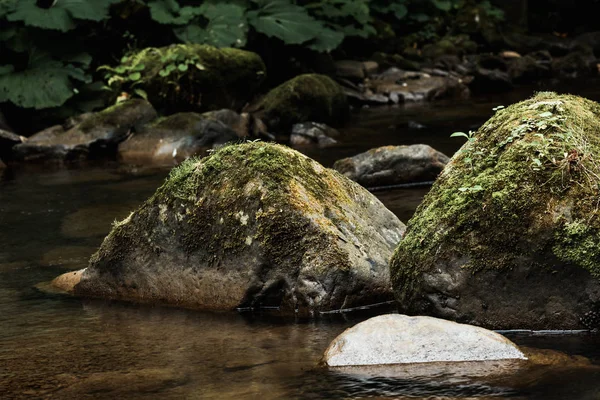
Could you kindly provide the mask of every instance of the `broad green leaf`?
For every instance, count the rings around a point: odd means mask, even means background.
[[[36,4],[36,0],[20,0],[18,5],[14,11],[6,16],[9,21],[21,21],[26,25],[46,29],[51,29],[65,32],[74,28],[75,24],[73,20],[66,9],[62,6],[57,5],[48,9],[39,8]]]
[[[209,44],[218,47],[240,47],[245,45],[246,41],[248,26],[245,15],[246,9],[238,4],[205,3],[201,8],[202,16],[208,20],[208,24],[203,28],[198,25],[190,25],[175,29],[174,32],[178,38],[184,42],[189,43]]]
[[[249,23],[259,32],[271,37],[275,37],[280,39],[287,44],[301,44],[306,42],[315,38],[320,30],[323,29],[323,25],[308,14],[305,8],[296,5],[287,0],[254,0],[261,7],[256,11],[251,11],[247,13]]]
[[[0,0],[0,18],[4,17],[7,14],[14,10],[14,8],[17,2],[17,0]]]
[[[29,69],[0,76],[0,102],[9,101],[20,107],[40,109],[61,106],[74,95],[73,79],[89,83],[90,78],[80,69],[46,57],[39,57],[36,63],[32,64]]]
[[[317,35],[316,40],[307,47],[319,52],[329,52],[335,49],[341,44],[344,39],[345,35],[341,32],[337,31],[324,27]]]
[[[152,19],[162,24],[183,25],[190,23],[195,17],[201,14],[199,7],[180,7],[176,1],[172,0],[153,0],[148,3]]]
[[[447,11],[451,10],[452,6],[452,1],[450,0],[431,0],[435,7],[442,11]]]
[[[374,11],[382,14],[386,14],[393,13],[396,18],[400,20],[406,16],[408,12],[407,6],[401,3],[394,2],[394,3],[383,5],[372,4],[371,7]]]
[[[37,6],[37,0],[19,0],[15,5],[12,12],[7,15],[8,21],[21,21],[26,25],[46,29],[58,30],[64,32],[74,28],[75,24],[74,19],[80,19],[96,21],[101,21],[107,18],[110,5],[121,0],[58,0],[52,7],[46,8],[41,8]]]

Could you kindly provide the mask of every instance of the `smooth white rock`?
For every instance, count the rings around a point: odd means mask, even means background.
[[[323,361],[328,366],[370,365],[439,362],[480,361],[488,360],[527,359],[516,345],[500,334],[482,328],[424,316],[413,317],[397,314],[389,314],[375,317],[349,328],[332,341],[325,353]]]

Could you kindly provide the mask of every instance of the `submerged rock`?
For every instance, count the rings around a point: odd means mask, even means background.
[[[310,121],[328,123],[339,123],[345,119],[349,111],[347,99],[342,88],[328,76],[316,74],[304,74],[294,78],[273,89],[253,107],[260,117],[267,124],[269,128],[277,132],[288,130],[293,124]]]
[[[366,187],[383,186],[417,182],[434,181],[449,160],[447,156],[427,145],[418,144],[409,146],[387,146],[376,148],[349,158],[342,159],[335,162],[333,168],[353,180]]]
[[[525,359],[525,355],[511,342],[500,334],[482,328],[429,317],[412,317],[396,314],[391,314],[375,317],[349,328],[333,340],[324,355],[323,363],[329,367],[412,363],[439,362],[478,361],[513,359]]]
[[[194,308],[221,310],[249,307],[277,307],[283,312],[308,313],[343,309],[386,301],[391,298],[388,262],[394,248],[403,233],[404,225],[372,195],[352,181],[293,150],[279,145],[253,142],[228,146],[201,160],[188,160],[173,171],[163,186],[143,205],[124,220],[116,224],[82,274],[80,282],[71,289],[76,295],[121,299],[150,303],[161,303]]]
[[[128,57],[122,65],[127,71],[136,71],[140,73],[140,78],[134,82],[135,89],[141,89],[146,92],[151,103],[159,109],[169,112],[212,110],[223,108],[239,109],[250,99],[266,77],[266,68],[260,56],[248,51],[230,48],[216,48],[208,45],[192,44],[177,44],[160,48],[147,48]],[[116,89],[128,90],[127,85]]]
[[[141,130],[143,126],[156,118],[157,114],[151,104],[144,100],[134,99],[113,106],[86,118],[80,123],[66,131],[60,126],[51,127],[30,137],[26,142],[14,146],[8,162],[70,162],[115,157],[118,144],[127,138],[130,133]]]
[[[124,142],[120,144],[118,150],[120,160],[126,163],[140,164],[171,165],[177,164],[192,156],[205,156],[209,150],[226,143],[240,139],[236,133],[222,122],[208,118],[196,113],[179,113],[158,120],[147,126],[139,132],[134,134]]]
[[[481,127],[448,164],[408,224],[406,235],[397,248],[391,264],[391,272],[397,298],[403,311],[410,314],[431,315],[497,329],[583,329],[582,320],[594,321],[585,317],[598,312],[600,303],[600,223],[598,212],[600,164],[597,159],[600,149],[600,104],[576,96],[541,93],[534,97],[501,110]]]

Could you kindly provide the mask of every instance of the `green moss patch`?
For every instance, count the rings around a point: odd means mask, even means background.
[[[262,110],[265,120],[272,129],[279,130],[287,129],[296,123],[309,121],[339,124],[346,116],[349,110],[347,100],[342,88],[337,83],[327,76],[316,74],[304,74],[296,77],[282,84],[269,92],[258,104],[258,108]]]
[[[118,90],[125,90],[133,93],[145,93],[152,104],[158,108],[170,111],[185,111],[212,110],[222,108],[239,108],[248,101],[266,77],[266,68],[260,56],[251,52],[230,48],[218,49],[212,46],[195,44],[179,44],[161,48],[147,48],[135,54],[123,58],[121,65],[114,68],[108,68],[107,78],[111,86]]]
[[[600,278],[600,223],[598,219],[600,168],[597,158],[600,153],[600,104],[579,97],[545,92],[499,111],[476,132],[451,160],[407,226],[407,233],[397,248],[392,261],[392,277],[398,296],[402,299],[412,296],[421,274],[446,259],[465,259],[463,267],[476,272],[488,269],[500,270],[513,268],[526,260],[543,268],[564,264],[580,266]]]

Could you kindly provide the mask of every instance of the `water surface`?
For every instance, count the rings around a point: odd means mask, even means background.
[[[505,379],[478,378],[458,373],[443,373],[396,377],[366,376],[326,370],[317,367],[317,363],[329,342],[346,328],[368,317],[368,313],[323,316],[312,321],[246,313],[211,313],[110,302],[83,300],[37,290],[35,286],[69,270],[82,268],[108,231],[113,221],[124,217],[154,192],[167,175],[166,170],[139,170],[116,166],[98,168],[46,171],[5,171],[0,182],[0,398],[112,399],[121,398],[197,399],[202,398],[228,399],[251,398],[269,399],[324,398],[463,398],[600,399],[600,374],[596,368],[542,368]],[[533,88],[503,96],[493,96],[468,101],[361,110],[343,130],[339,146],[327,149],[302,149],[328,167],[337,159],[380,145],[427,143],[450,155],[462,144],[462,140],[448,137],[453,131],[474,129],[493,114],[492,108],[528,97]],[[596,364],[600,361],[600,340],[594,335],[551,335],[507,334],[517,343],[540,348],[548,348],[588,357]],[[377,196],[405,222],[411,215],[429,188],[377,192]],[[588,97],[600,98],[588,90]]]

